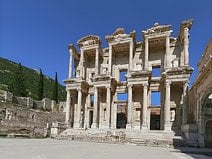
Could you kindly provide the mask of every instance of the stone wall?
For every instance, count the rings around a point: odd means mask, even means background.
[[[53,100],[47,99],[49,98],[44,98],[43,100],[39,101],[35,100],[30,97],[20,97],[14,96],[11,92],[0,90],[0,101],[9,102],[11,102],[18,105],[25,106],[29,108],[40,109],[40,110],[51,111],[59,111],[61,110],[63,112],[65,106],[65,102],[61,102],[58,104]]]
[[[61,102],[57,105],[55,101],[45,98],[44,99],[40,101],[34,100],[32,98],[28,97],[19,97],[13,96],[13,94],[9,92],[0,90],[0,136],[14,136],[41,137],[45,137],[50,134],[50,128],[52,127],[52,123],[58,122],[63,123],[65,120],[65,115],[64,110],[65,106],[65,102]]]
[[[33,109],[12,103],[0,102],[0,135],[9,135],[7,134],[23,135],[31,137],[43,137],[47,136],[50,132],[50,128],[52,123],[55,122],[64,122],[65,118],[65,113],[61,112],[51,112]]]

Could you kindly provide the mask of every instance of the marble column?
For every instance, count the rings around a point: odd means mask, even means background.
[[[90,101],[91,97],[91,94],[88,94],[86,98],[85,111],[85,120],[84,118],[85,121],[84,128],[89,128],[90,124],[89,126],[90,113],[90,110],[87,108],[91,106],[91,99]]]
[[[130,45],[129,59],[129,66],[128,71],[131,71],[132,70],[133,62],[133,42],[130,42],[129,46]]]
[[[132,85],[128,85],[128,99],[127,114],[127,122],[126,129],[132,129]]]
[[[189,44],[189,29],[188,28],[184,28],[184,65],[187,65],[185,66],[189,65],[189,50],[188,52]]]
[[[111,88],[109,87],[107,87],[107,107],[106,112],[107,110],[106,115],[106,119],[107,123],[106,127],[109,128],[110,128],[111,124]]]
[[[148,95],[147,93],[148,98],[147,111],[147,127],[148,131],[150,128],[150,124],[151,120],[150,122],[151,118],[151,109],[148,109],[148,106],[151,106],[151,96],[152,92],[151,89],[148,89]]]
[[[164,113],[164,130],[169,131],[171,130],[170,115],[170,86],[171,82],[167,81],[169,82],[166,82],[165,87],[165,98]]]
[[[95,61],[95,75],[98,75],[99,73],[99,48],[96,48],[96,52]]]
[[[98,99],[99,101],[98,96],[98,89],[96,86],[94,89],[94,101],[93,116],[93,122],[91,128],[97,128],[98,126],[98,120],[97,122],[98,118]]]
[[[85,103],[83,103],[84,107],[84,127],[86,130],[89,126],[89,112],[88,107],[90,104],[89,105],[90,101],[89,103],[90,99],[90,94],[86,94],[85,97]]]
[[[113,45],[109,44],[109,58],[108,67],[108,71],[109,75],[112,75],[112,46]]]
[[[149,46],[148,39],[149,38],[145,37],[145,57],[144,66],[144,70],[148,70],[148,62],[149,50]]]
[[[77,105],[76,114],[75,113],[76,117],[75,119],[77,120],[74,122],[74,128],[80,128],[81,123],[80,122],[81,115],[82,101],[82,90],[80,89],[78,89],[78,101]]]
[[[72,71],[73,59],[73,55],[71,54],[73,54],[71,49],[69,49],[70,56],[69,63],[69,78],[72,78]]]
[[[143,107],[142,111],[143,109],[142,114],[142,122],[141,129],[143,130],[147,130],[148,129],[147,124],[147,109],[148,105],[147,107],[148,103],[148,98],[147,94],[148,88],[148,84],[146,83],[144,84],[143,85]]]
[[[71,95],[70,90],[67,90],[67,94],[66,105],[66,111],[65,122],[68,126],[69,125],[70,119],[70,113],[71,101],[71,97],[70,93]]]
[[[166,68],[170,68],[171,63],[170,54],[170,38],[168,34],[166,37],[166,59],[165,57],[166,63]]]
[[[183,83],[183,104],[182,115],[183,113],[182,118],[182,123],[183,125],[187,123],[188,108],[187,102],[187,98],[188,92],[187,93],[188,87],[188,82],[187,81]]]
[[[163,87],[162,86],[160,90],[161,94],[160,92],[161,96],[161,100],[160,98],[161,102],[161,103],[160,118],[160,130],[163,130],[164,128],[164,113],[165,101],[164,103],[165,99],[165,88]]]
[[[80,63],[81,70],[80,71],[80,77],[84,78],[84,51],[85,50],[81,49]]]

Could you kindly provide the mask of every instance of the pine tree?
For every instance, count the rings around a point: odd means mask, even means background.
[[[44,78],[41,68],[40,70],[39,82],[38,89],[38,100],[42,100],[44,96],[44,79],[42,78]]]
[[[26,88],[24,75],[23,73],[23,69],[21,63],[19,63],[18,68],[15,73],[15,76],[13,81],[12,84],[11,88],[14,95],[24,97],[26,97],[28,93],[27,92]]]
[[[57,73],[56,71],[54,85],[53,96],[53,100],[55,100],[57,104],[58,102],[58,84]]]

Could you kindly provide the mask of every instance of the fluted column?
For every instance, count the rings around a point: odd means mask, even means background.
[[[80,71],[80,77],[84,78],[84,51],[85,50],[81,49],[80,63],[81,70]]]
[[[166,37],[166,68],[170,68],[171,63],[170,56],[170,38],[168,34]]]
[[[70,90],[67,90],[67,94],[66,105],[66,110],[65,123],[68,125],[70,121],[70,111],[71,103],[71,99]]]
[[[133,42],[130,42],[130,46],[129,59],[129,66],[128,71],[131,71],[132,70],[133,62]]]
[[[148,84],[146,82],[143,86],[143,107],[142,111],[143,109],[142,114],[142,128],[140,129],[145,130],[147,130],[148,126],[147,128],[147,111],[148,99],[147,92],[148,88]]]
[[[164,130],[170,131],[171,130],[170,115],[170,86],[171,82],[166,82],[165,87],[165,99],[164,114]]]
[[[189,29],[188,28],[184,28],[184,64],[187,66],[189,63],[189,50],[188,52],[189,44]]]
[[[96,86],[94,89],[94,101],[93,116],[93,122],[91,128],[97,128],[98,126],[97,121],[98,123],[97,119],[98,121],[98,89]]]
[[[74,128],[80,128],[80,122],[81,114],[82,100],[82,90],[80,89],[78,89],[78,100],[76,112],[76,119],[75,117],[76,121],[74,123]]]
[[[132,85],[128,85],[128,99],[127,114],[127,123],[126,128],[128,129],[132,129]]]
[[[72,78],[72,72],[73,58],[72,51],[73,50],[69,49],[70,56],[69,59],[70,57],[69,62],[69,78]]]
[[[111,88],[109,87],[107,87],[107,110],[106,108],[107,112],[106,116],[107,114],[106,119],[107,123],[107,127],[110,128],[111,122]]]
[[[148,56],[149,52],[149,46],[148,39],[146,36],[145,41],[145,57],[144,66],[144,70],[148,70],[148,58],[149,54]]]
[[[182,124],[186,124],[187,122],[187,115],[188,111],[187,113],[188,109],[187,100],[187,95],[188,91],[187,93],[188,87],[188,82],[187,81],[183,83],[183,104],[182,115],[183,113],[182,118]]]
[[[113,45],[109,44],[109,56],[108,69],[109,75],[112,75],[112,46]]]
[[[99,73],[99,48],[96,48],[96,52],[95,61],[95,75],[98,75]]]

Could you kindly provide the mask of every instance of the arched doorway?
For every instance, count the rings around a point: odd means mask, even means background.
[[[210,121],[207,121],[205,129],[205,147],[209,147],[212,148],[212,120],[208,120]]]
[[[212,87],[210,87],[206,92],[201,101],[202,105],[202,109],[201,118],[201,124],[199,128],[199,138],[200,146],[203,147],[208,147],[212,148]]]

